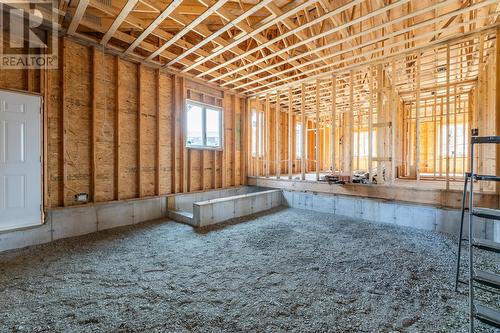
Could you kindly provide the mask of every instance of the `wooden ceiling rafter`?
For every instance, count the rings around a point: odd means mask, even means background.
[[[408,42],[413,42],[417,40],[423,39],[427,37],[432,36],[433,31],[415,36],[410,39],[406,39],[391,44],[380,47],[374,50],[368,51],[363,52],[363,57],[372,54],[376,54],[389,49],[396,46],[405,44]],[[485,0],[484,2],[475,5],[458,11],[464,11],[464,12],[469,10],[475,6],[484,6],[489,3],[495,2],[497,0]],[[388,37],[386,35],[374,41],[374,40],[367,41],[365,46],[372,44]],[[459,24],[455,24],[454,26],[442,29],[437,31],[443,32],[451,30],[464,23]],[[423,22],[427,25],[431,24],[436,20],[443,20],[442,16],[434,19]],[[412,27],[402,30],[398,30],[392,34],[400,34],[404,31],[409,29],[414,30],[412,25]],[[329,69],[328,66],[320,66],[321,70],[329,70],[329,72],[335,71],[335,69]],[[296,76],[290,76],[286,78],[288,81],[292,81],[298,77]],[[284,82],[284,80],[280,79],[268,84],[275,84],[280,82]],[[355,58],[359,58],[361,56],[349,57],[348,60],[352,62]],[[337,62],[336,65],[347,62],[347,58],[346,60]],[[264,83],[263,85],[259,85],[256,89],[261,89],[265,87]],[[310,73],[310,71],[306,71],[301,73],[301,75],[305,75]],[[247,89],[247,93],[255,92],[255,90]],[[489,18],[493,16],[498,15],[497,13],[489,14]],[[406,52],[411,51],[411,49],[405,49],[401,52]],[[329,57],[339,55],[335,53],[330,55]],[[482,17],[475,20],[478,21],[485,18]],[[351,64],[350,68],[357,66]],[[260,93],[264,90],[261,90],[257,93]],[[422,21],[421,23],[415,25],[421,25]],[[267,79],[271,79],[268,76]],[[266,91],[269,89],[263,89]],[[434,43],[433,41],[430,45]],[[346,51],[344,49],[344,54]]]

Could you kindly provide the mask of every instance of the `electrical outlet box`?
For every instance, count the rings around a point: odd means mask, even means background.
[[[76,202],[80,203],[84,203],[88,202],[88,197],[89,197],[87,193],[78,193],[74,195],[75,201]]]

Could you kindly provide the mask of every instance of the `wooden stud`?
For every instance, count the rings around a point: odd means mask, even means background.
[[[96,202],[96,141],[97,133],[96,129],[97,107],[97,76],[98,70],[97,55],[97,51],[95,47],[92,47],[92,84],[91,82],[92,91],[91,95],[92,101],[89,136],[90,150],[90,198],[92,202]]]
[[[420,97],[420,85],[421,57],[420,53],[417,54],[416,75],[416,136],[415,143],[416,141],[415,152],[416,150],[415,157],[415,166],[417,184],[420,180],[420,102],[421,104]]]
[[[155,193],[158,197],[161,193],[160,192],[160,166],[161,168],[160,161],[161,151],[160,140],[161,136],[160,132],[161,128],[160,123],[161,123],[160,118],[160,106],[161,76],[160,70],[159,69],[155,71],[156,87],[155,93],[156,105],[156,111],[155,109],[156,119],[155,128],[156,132],[155,139],[156,143],[155,158]]]
[[[330,166],[332,174],[335,173],[336,167],[335,159],[336,153],[336,97],[337,99],[336,88],[337,83],[336,80],[336,75],[333,73],[331,81],[332,81],[331,86],[331,116],[330,139]]]
[[[293,113],[292,106],[292,90],[290,87],[288,90],[289,101],[288,110],[288,178],[292,180],[292,167],[293,163],[292,158],[293,154],[292,147],[292,139],[293,141],[292,134],[293,133],[292,126],[292,111]]]
[[[306,146],[307,132],[307,128],[305,112],[305,84],[302,84],[301,95],[301,128],[302,140],[301,145],[302,143],[301,154],[301,179],[305,181],[306,165]]]
[[[120,123],[120,96],[119,94],[121,85],[120,80],[120,58],[115,57],[115,77],[116,81],[115,100],[115,121],[114,126],[115,142],[114,146],[115,152],[114,177],[114,196],[115,200],[120,200],[120,185],[119,187],[120,179]]]
[[[271,144],[270,139],[270,104],[269,93],[266,97],[265,101],[264,122],[265,126],[264,127],[265,134],[264,134],[265,166],[265,177],[269,179],[270,169],[270,148]]]
[[[137,97],[137,127],[138,131],[137,136],[137,140],[138,144],[137,149],[137,189],[138,197],[142,197],[143,193],[142,176],[142,112],[142,88],[142,66],[138,64],[137,71]]]
[[[446,184],[446,190],[449,190],[450,186],[449,180],[450,166],[449,136],[450,130],[449,132],[450,120],[450,68],[451,70],[450,63],[450,48],[449,43],[446,47],[446,85],[447,83],[446,90],[446,135],[445,133],[446,139],[446,172],[445,176]]]
[[[280,180],[281,168],[281,160],[280,139],[281,115],[280,104],[280,93],[278,90],[277,95],[276,108],[275,112],[276,116],[275,123],[275,147],[276,151],[275,155],[276,171],[276,178]]]
[[[67,132],[68,128],[67,121],[67,114],[66,116],[67,108],[66,106],[67,102],[66,97],[68,89],[68,82],[64,79],[64,75],[68,70],[68,66],[66,58],[67,48],[67,41],[65,37],[62,40],[62,49],[61,47],[62,57],[63,73],[60,77],[61,82],[60,86],[62,87],[61,93],[62,123],[62,143],[63,165],[62,171],[63,195],[63,206],[67,206],[67,192],[68,170],[67,172],[68,165],[68,161],[66,152],[67,142]]]
[[[373,68],[369,65],[369,73],[368,77],[369,83],[369,102],[368,125],[368,163],[369,183],[371,183],[373,178],[373,163],[372,165],[373,157],[373,137],[372,133],[373,129],[373,85]]]
[[[320,110],[320,81],[316,79],[316,115],[315,119],[316,123],[315,147],[315,155],[316,181],[319,181],[320,177],[320,168],[319,161],[320,163],[319,148],[319,138]]]
[[[496,58],[495,67],[496,65],[495,74],[496,81],[495,84],[495,135],[500,135],[500,28],[497,28],[496,33]],[[496,175],[500,175],[500,146],[496,144],[495,154],[496,158],[495,169]],[[496,186],[496,193],[500,193],[500,185],[497,181]]]

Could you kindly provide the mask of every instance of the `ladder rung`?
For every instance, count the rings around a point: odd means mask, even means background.
[[[500,275],[495,274],[488,272],[478,270],[474,272],[474,281],[486,286],[498,289],[500,289]]]
[[[474,308],[475,308],[475,310],[474,317],[486,324],[499,328],[500,328],[500,312],[496,310],[487,307],[479,304],[476,304]]]
[[[500,176],[492,175],[474,175],[474,178],[478,180],[487,181],[495,181],[499,182],[500,180]]]
[[[473,208],[472,213],[476,216],[490,219],[499,220],[500,220],[500,210],[496,209],[478,207],[477,208]]]
[[[479,239],[475,238],[473,241],[472,245],[480,249],[498,253],[500,253],[500,243],[484,239]]]
[[[472,144],[484,144],[491,143],[496,144],[500,143],[500,136],[472,136],[471,141]]]

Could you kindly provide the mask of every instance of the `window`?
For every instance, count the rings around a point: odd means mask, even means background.
[[[222,147],[222,109],[218,108],[214,106],[210,106],[190,101],[187,101],[186,119],[187,123],[187,131],[186,146],[191,147],[195,147],[218,148]]]
[[[295,128],[296,142],[295,149],[296,159],[301,159],[302,157],[302,125],[301,123],[297,123]]]
[[[263,112],[258,112],[254,110],[251,116],[251,129],[252,151],[252,156],[257,156],[261,157],[263,150]]]

